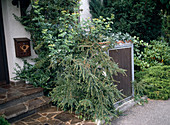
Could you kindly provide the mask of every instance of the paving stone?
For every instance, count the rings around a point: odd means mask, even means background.
[[[26,106],[23,104],[18,104],[18,105],[11,107],[10,107],[6,109],[5,108],[5,113],[4,114],[6,117],[8,119],[12,117],[14,117],[18,115],[19,114],[26,112],[27,110]]]
[[[75,119],[72,119],[71,124],[75,124],[81,122],[82,122],[82,120],[77,118],[73,118]]]
[[[49,113],[43,113],[40,115],[45,116],[49,115],[47,114]]]
[[[15,92],[9,93],[7,95],[7,101],[13,100],[19,98],[23,95],[23,93],[16,91]]]
[[[31,116],[27,117],[22,120],[21,121],[27,125],[95,125],[95,123],[89,122],[85,122],[80,119],[76,118],[74,114],[71,114],[68,112],[55,111],[58,109],[56,107],[52,106],[50,108],[40,111],[37,113]]]
[[[46,117],[41,117],[37,119],[38,121],[42,123],[43,122],[49,121],[48,120],[48,118]]]
[[[86,122],[82,125],[97,125],[95,123],[91,122]]]
[[[43,89],[41,88],[35,88],[27,89],[29,88],[25,88],[22,90],[19,91],[25,94],[25,95],[29,95],[35,93],[43,91]]]
[[[49,112],[57,112],[57,107],[55,106],[51,106],[51,107],[43,110],[38,113]],[[59,111],[61,111],[60,109]]]
[[[59,114],[54,118],[57,119],[58,119],[64,122],[70,121],[70,120],[74,119],[74,115],[66,112],[63,112]]]
[[[12,124],[13,125],[28,125],[23,122],[21,121],[19,121]]]
[[[36,113],[37,114],[34,114],[23,119],[20,121],[27,122],[31,122],[29,121],[34,120],[41,117],[41,115]]]
[[[36,99],[30,100],[25,104],[28,106],[28,110],[33,110],[31,109],[37,108],[43,105],[44,103],[41,99],[37,98]]]
[[[59,114],[57,113],[47,113],[49,114],[45,117],[52,118],[57,115]]]
[[[48,125],[59,125],[63,124],[61,121],[57,120],[50,119],[45,123],[43,124],[46,125],[44,124]]]
[[[43,124],[37,121],[35,121],[27,123],[27,125],[43,125]]]
[[[45,96],[41,98],[46,102],[50,102],[50,98]]]

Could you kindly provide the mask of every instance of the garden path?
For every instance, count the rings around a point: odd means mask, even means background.
[[[144,103],[144,106],[141,106],[137,105],[127,111],[123,113],[123,115],[119,117],[119,118],[112,121],[111,125],[170,125],[170,99],[168,100],[148,100],[148,103]]]

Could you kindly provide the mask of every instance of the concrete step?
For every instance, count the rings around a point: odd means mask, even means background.
[[[6,119],[11,123],[23,118],[33,114],[39,111],[40,110],[41,110],[48,107],[49,105],[50,107],[50,99],[48,97],[42,96],[40,97],[38,97],[27,101],[22,103],[16,104],[18,105],[11,106],[0,111],[4,112],[3,113]]]

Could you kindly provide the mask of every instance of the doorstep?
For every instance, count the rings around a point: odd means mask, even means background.
[[[43,95],[43,89],[39,87],[36,88],[32,85],[26,84],[22,82],[18,82],[16,83],[12,82],[9,84],[1,84],[0,87],[0,115],[4,115],[5,119],[9,121],[8,122],[12,123],[37,112],[50,106],[50,98]]]

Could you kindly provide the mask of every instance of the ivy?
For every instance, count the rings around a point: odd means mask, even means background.
[[[34,85],[43,87],[47,91],[49,96],[51,96],[53,102],[59,107],[65,110],[75,111],[79,115],[87,119],[101,119],[110,120],[109,115],[118,115],[113,105],[116,101],[122,99],[122,94],[114,84],[113,74],[117,75],[119,73],[124,74],[124,70],[119,68],[117,64],[107,55],[107,50],[114,47],[117,37],[112,34],[112,29],[110,26],[114,23],[111,21],[107,21],[102,16],[91,21],[89,20],[79,23],[78,20],[79,15],[78,10],[78,1],[74,0],[40,0],[32,3],[32,10],[28,16],[20,18],[15,16],[17,20],[19,20],[31,34],[31,38],[34,46],[34,49],[38,56],[34,61],[36,65],[32,65],[25,61],[24,68],[16,69],[16,75],[15,79],[25,80]],[[107,20],[113,20],[108,18]]]

